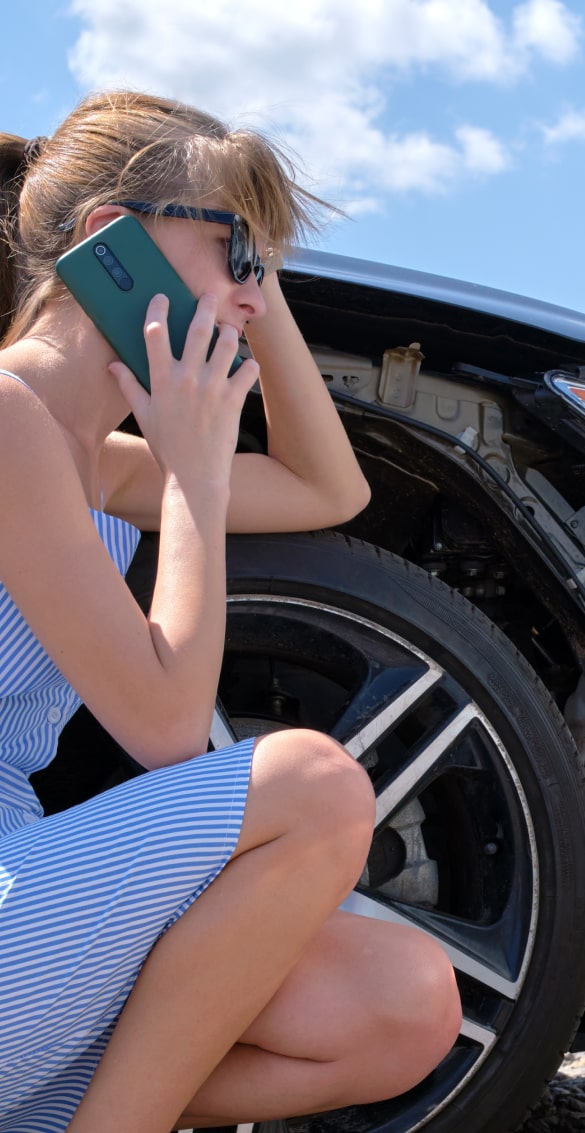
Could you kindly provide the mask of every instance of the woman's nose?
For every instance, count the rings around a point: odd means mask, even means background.
[[[267,307],[266,301],[254,274],[252,272],[245,283],[240,285],[240,306],[247,308],[250,313],[248,318],[258,317],[265,314]]]

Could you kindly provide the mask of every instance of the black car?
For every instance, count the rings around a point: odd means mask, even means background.
[[[212,743],[299,724],[331,733],[366,765],[378,795],[377,827],[366,869],[347,906],[364,915],[417,925],[441,939],[457,970],[464,1012],[460,1038],[449,1056],[421,1085],[396,1100],[285,1122],[291,1133],[414,1133],[504,1133],[518,1124],[572,1044],[585,1046],[580,1028],[585,998],[585,502],[585,316],[506,293],[410,271],[315,253],[298,252],[282,274],[286,294],[341,415],[372,489],[371,504],[338,532],[230,537],[228,541],[228,631]],[[137,771],[115,745],[109,745],[83,709],[61,737],[58,792],[52,767],[35,778],[48,810],[58,809]],[[145,537],[128,581],[145,605],[149,599],[157,540]],[[260,451],[265,443],[261,401],[250,396],[242,424],[240,447]],[[72,753],[84,749],[83,771]]]

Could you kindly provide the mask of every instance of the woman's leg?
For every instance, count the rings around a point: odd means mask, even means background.
[[[373,793],[367,776],[341,748],[322,734],[300,731],[279,732],[258,741],[252,766],[249,797],[235,855],[217,879],[159,940],[145,963],[92,1082],[68,1129],[73,1133],[168,1133],[181,1111],[277,991],[313,937],[355,884],[368,852],[374,815]]]
[[[461,1021],[459,998],[452,970],[444,950],[422,932],[338,912],[334,914],[313,940],[278,992],[189,1103],[180,1121],[180,1127],[226,1125],[315,1112],[392,1097],[411,1088],[436,1066],[455,1041]]]

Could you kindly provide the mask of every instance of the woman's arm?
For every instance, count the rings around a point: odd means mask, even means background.
[[[248,342],[260,369],[260,381],[268,432],[268,457],[242,455],[235,466],[228,518],[229,531],[309,530],[344,522],[364,508],[370,497],[369,486],[362,474],[335,406],[283,296],[277,274],[268,275],[263,286],[268,312],[245,328]]]
[[[119,431],[115,431],[108,436],[104,444],[100,459],[100,481],[103,491],[105,511],[124,519],[143,531],[160,531],[164,477],[160,467],[143,437]]]
[[[162,519],[158,569],[150,615],[145,619],[97,534],[75,465],[61,429],[36,397],[16,382],[0,379],[0,472],[5,488],[0,497],[0,576],[37,637],[84,702],[122,746],[147,767],[163,766],[206,750],[224,643],[225,613],[225,529],[231,465],[242,404],[258,368],[248,361],[230,382],[225,378],[237,344],[234,328],[224,328],[209,364],[204,360],[214,321],[215,303],[205,299],[199,306],[182,363],[171,359],[163,305],[153,303],[147,333],[153,390],[151,399],[121,363],[114,364],[117,377],[163,470]]]
[[[276,273],[265,279],[266,315],[250,324],[246,334],[252,351],[260,366],[260,380],[268,431],[268,454],[238,454],[234,456],[227,524],[229,532],[309,530],[348,521],[368,503],[370,493],[329,392],[298,329],[282,293]],[[155,530],[159,527],[162,480],[159,467],[141,439],[117,433],[108,438],[103,455],[103,479],[108,510],[129,520],[144,530]]]

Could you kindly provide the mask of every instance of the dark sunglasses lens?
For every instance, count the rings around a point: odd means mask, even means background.
[[[235,280],[242,283],[247,279],[251,271],[250,252],[250,238],[248,226],[241,218],[237,217],[232,223],[232,234],[230,244],[230,267]]]
[[[253,271],[259,285],[261,284],[264,274],[264,267],[256,251],[254,239],[245,220],[238,216],[232,223],[232,234],[230,244],[230,266],[234,279],[240,283],[244,283]]]

